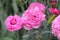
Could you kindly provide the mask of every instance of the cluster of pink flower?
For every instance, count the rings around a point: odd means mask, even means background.
[[[11,32],[18,30],[20,30],[22,27],[26,30],[31,30],[33,28],[39,28],[39,27],[41,24],[44,19],[45,21],[45,16],[44,12],[45,10],[45,6],[43,4],[36,2],[32,3],[31,3],[27,10],[23,13],[22,17],[21,17],[17,15],[11,16],[13,15],[8,16],[7,19],[6,19],[4,24],[5,24],[7,30],[9,30]]]
[[[45,11],[45,6],[43,4],[36,2],[30,4],[30,6],[28,7],[28,9],[23,13],[22,17],[19,16],[17,15],[15,15],[13,16],[11,15],[7,17],[7,19],[5,20],[5,25],[7,30],[9,30],[10,32],[16,31],[16,30],[20,30],[23,27],[25,30],[31,30],[32,28],[39,28],[42,22],[43,21],[45,20],[45,14],[44,14],[44,11]],[[52,34],[54,34],[54,36],[57,36],[59,40],[60,40],[60,15],[54,19],[52,23],[52,27],[51,27],[52,28]],[[54,6],[52,8],[49,8],[49,12],[55,15],[58,15],[59,14],[59,10],[58,9],[54,7],[55,6],[55,2],[53,1],[53,3],[51,2],[52,5]],[[54,8],[53,8],[54,7]]]
[[[60,40],[60,15],[58,15],[59,14],[59,10],[56,8],[56,1],[55,0],[52,0],[51,4],[52,4],[52,7],[51,8],[49,8],[49,12],[53,14],[56,15],[57,17],[52,21],[52,26],[51,25],[52,33],[55,36],[58,38],[58,40]],[[58,15],[58,16],[57,16]]]
[[[56,7],[56,1],[55,0],[51,0],[50,4],[53,6],[50,8],[49,7],[49,12],[55,15],[58,15],[59,13],[59,11]]]

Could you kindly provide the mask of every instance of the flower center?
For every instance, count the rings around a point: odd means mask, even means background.
[[[36,18],[36,16],[33,17]]]
[[[15,25],[17,21],[15,20],[17,19],[13,18],[10,20],[10,24],[13,25]]]

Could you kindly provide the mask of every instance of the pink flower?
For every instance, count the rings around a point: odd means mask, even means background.
[[[24,29],[29,30],[31,30],[33,28],[39,28],[39,27],[41,24],[44,19],[45,21],[45,16],[43,12],[39,11],[39,9],[33,8],[35,9],[31,8],[33,9],[27,9],[24,13],[22,18],[24,22]]]
[[[44,5],[41,3],[38,2],[34,2],[29,5],[28,10],[31,9],[33,9],[43,12],[45,11],[45,5]]]
[[[29,30],[31,30],[33,28],[39,28],[39,27],[41,24],[44,19],[45,21],[45,14],[44,16],[45,6],[43,4],[36,2],[33,3],[32,2],[26,11],[25,11],[22,18],[24,23],[24,29]]]
[[[52,30],[52,33],[55,37],[56,35],[59,40],[60,40],[60,15],[58,16],[54,19],[52,23],[52,28],[51,26]]]
[[[59,14],[59,10],[56,8],[49,8],[49,12],[55,15],[58,15]]]
[[[21,19],[18,15],[13,15],[15,16],[10,15],[10,17],[9,15],[5,21],[5,23],[6,29],[10,31],[11,32],[18,30],[22,28],[22,23],[23,23]]]
[[[56,0],[52,0],[50,1],[51,5],[56,5]]]

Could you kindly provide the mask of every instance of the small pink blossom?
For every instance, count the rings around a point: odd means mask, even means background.
[[[59,10],[56,8],[49,8],[49,12],[55,15],[58,15],[59,14]]]
[[[56,0],[52,0],[50,1],[51,5],[56,5]]]
[[[31,30],[33,28],[39,28],[39,27],[41,24],[44,19],[45,21],[45,16],[43,12],[39,11],[39,9],[36,10],[32,8],[33,9],[27,9],[24,13],[22,18],[24,22],[24,29],[29,30]]]
[[[52,34],[58,38],[60,40],[60,15],[58,16],[54,19],[52,23],[52,28],[51,26],[52,30]]]
[[[11,32],[18,30],[22,28],[22,22],[21,18],[17,15],[12,16],[11,14],[10,17],[9,15],[5,21],[5,23],[6,29],[10,31]]]
[[[36,2],[34,2],[30,4],[28,8],[29,11],[29,9],[33,9],[37,10],[38,8],[38,11],[44,12],[45,10],[45,5],[41,4],[43,3]]]

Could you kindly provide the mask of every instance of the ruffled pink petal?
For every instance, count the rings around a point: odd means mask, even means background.
[[[25,22],[24,29],[27,30],[31,30],[32,29],[32,25],[27,22]]]

